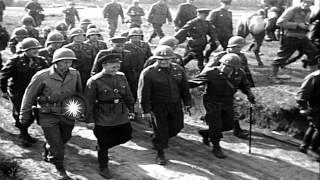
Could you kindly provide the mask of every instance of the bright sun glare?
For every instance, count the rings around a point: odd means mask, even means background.
[[[81,108],[81,104],[77,101],[76,100],[72,100],[66,104],[67,106],[66,110],[67,108],[66,114],[71,115],[69,116],[75,117],[79,116]]]

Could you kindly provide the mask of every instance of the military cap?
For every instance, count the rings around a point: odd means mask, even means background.
[[[121,61],[121,57],[119,55],[115,54],[108,54],[104,56],[100,58],[99,58],[98,62],[99,64],[112,63],[120,63]]]
[[[127,40],[127,38],[125,37],[114,37],[110,39],[112,43],[125,43]]]
[[[82,25],[85,24],[91,24],[91,21],[88,19],[85,19],[81,20],[80,24]]]
[[[211,9],[204,8],[201,8],[197,9],[197,12],[200,14],[209,14],[210,10]]]
[[[174,47],[179,43],[178,39],[174,38],[176,37],[170,36],[166,36],[162,38],[161,38],[159,42],[159,45],[165,45],[169,46],[173,48]]]

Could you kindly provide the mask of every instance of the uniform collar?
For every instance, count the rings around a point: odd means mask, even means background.
[[[49,73],[50,78],[58,81],[65,82],[65,83],[69,81],[72,81],[72,77],[70,71],[68,72],[64,80],[63,79],[56,71],[54,68],[53,64],[50,68]]]

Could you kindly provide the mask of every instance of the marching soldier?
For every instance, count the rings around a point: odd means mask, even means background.
[[[220,8],[212,10],[208,16],[207,19],[216,29],[217,37],[220,43],[224,50],[227,48],[228,40],[232,37],[233,33],[232,18],[232,13],[229,9],[231,5],[232,0],[220,0]],[[210,44],[210,49],[207,51],[205,56],[206,60],[208,60],[211,53],[217,48],[217,44]]]
[[[93,51],[92,47],[87,44],[84,43],[85,39],[85,35],[84,31],[80,28],[73,28],[70,32],[70,38],[72,42],[62,47],[64,47],[72,50],[75,54],[78,61],[75,61],[72,67],[76,69],[80,72],[82,83],[82,87],[85,87],[86,83],[90,76],[90,72],[92,68],[94,58],[93,55]]]
[[[26,29],[22,27],[18,27],[13,30],[12,36],[9,41],[8,45],[11,53],[14,54],[18,53],[19,51],[19,47],[17,46],[21,45],[22,40],[28,37],[28,33]]]
[[[73,1],[69,3],[69,7],[66,8],[66,9],[62,11],[65,15],[65,22],[67,25],[69,30],[70,29],[71,29],[75,27],[75,23],[76,17],[79,22],[80,20],[79,14],[77,10],[74,6],[75,6],[75,1],[74,3]]]
[[[302,63],[304,67],[309,66],[311,71],[315,70],[317,66],[317,61],[316,57],[319,51],[313,43],[308,39],[307,35],[308,29],[309,31],[309,26],[307,21],[310,16],[311,11],[310,7],[315,2],[312,0],[302,0],[298,6],[293,6],[286,9],[284,13],[280,16],[277,22],[277,25],[284,29],[284,35],[280,44],[280,48],[277,53],[277,57],[273,60],[272,67],[272,80],[276,83],[281,83],[281,81],[284,77],[278,76],[279,67],[284,67],[287,63],[288,60],[296,50],[297,50],[307,55],[308,59]]]
[[[40,49],[39,52],[39,56],[40,56],[44,57],[49,65],[51,65],[54,52],[58,49],[62,47],[64,42],[64,38],[62,34],[56,31],[54,31],[49,34],[45,43],[45,48]]]
[[[320,154],[318,149],[320,142],[320,101],[319,103],[320,95],[320,70],[317,70],[306,77],[299,90],[296,96],[296,100],[299,106],[301,114],[309,117],[311,121],[310,120],[309,126],[305,133],[302,143],[300,146],[300,151],[306,154],[310,145],[311,147],[311,151],[318,155],[318,161],[320,160],[319,156]]]
[[[107,20],[108,21],[109,35],[110,38],[114,37],[116,30],[118,26],[118,18],[120,15],[122,19],[122,23],[124,23],[124,16],[122,6],[116,1],[118,0],[112,0],[112,1],[104,6],[103,11],[103,18]]]
[[[152,141],[154,149],[157,150],[156,163],[160,165],[165,165],[166,161],[164,149],[168,148],[168,142],[170,138],[175,136],[180,132],[184,125],[183,104],[185,109],[189,111],[191,107],[191,98],[185,72],[181,66],[169,62],[175,57],[173,50],[168,46],[162,45],[157,47],[154,53],[154,58],[158,59],[156,63],[144,69],[140,75],[138,91],[138,98],[143,110],[143,118],[152,124],[153,130],[154,132]]]
[[[207,20],[206,22],[206,18],[210,10],[206,9],[197,9],[198,13],[197,17],[189,21],[175,34],[175,38],[179,40],[179,43],[183,43],[187,37],[189,38],[188,43],[186,47],[186,51],[184,55],[184,65],[185,65],[191,61],[192,59],[196,59],[198,62],[198,67],[201,71],[203,68],[204,58],[203,51],[204,51],[207,44],[207,34],[210,38],[210,42],[215,44],[216,38],[215,30]]]
[[[36,39],[32,38],[25,38],[22,42],[21,50],[23,53],[15,56],[9,60],[4,66],[1,71],[0,82],[2,92],[4,98],[11,100],[13,109],[12,110],[12,114],[15,121],[15,125],[20,131],[20,137],[22,141],[22,146],[29,147],[37,141],[28,134],[28,127],[21,126],[21,121],[19,121],[19,115],[22,99],[26,88],[32,77],[36,72],[40,70],[48,67],[48,66],[44,58],[38,56],[38,50],[40,47],[40,43]]]
[[[65,144],[70,140],[75,121],[73,119],[65,117],[63,112],[62,103],[64,99],[75,94],[83,92],[82,91],[81,81],[79,72],[71,67],[72,63],[76,58],[73,50],[62,48],[54,52],[52,65],[48,68],[38,72],[34,76],[26,89],[23,99],[21,107],[20,119],[23,126],[28,127],[32,122],[32,106],[36,103],[38,111],[38,122],[42,129],[46,140],[45,144],[43,146],[44,151],[42,155],[42,159],[47,162],[50,162],[54,164],[57,170],[59,178],[64,180],[71,179],[67,174],[64,167],[64,159],[65,151],[64,153]]]
[[[239,56],[233,53],[229,53],[220,58],[221,65],[217,67],[206,68],[195,78],[189,81],[189,84],[191,88],[206,84],[207,86],[206,91],[203,97],[203,101],[206,111],[205,120],[209,126],[209,130],[200,130],[199,132],[204,138],[204,139],[209,137],[209,139],[213,145],[212,151],[215,156],[219,158],[224,158],[226,157],[222,151],[219,143],[222,136],[222,131],[227,131],[232,129],[234,125],[233,108],[234,95],[237,91],[239,89],[245,94],[247,95],[249,101],[253,104],[255,103],[255,98],[250,89],[250,86],[247,80],[244,72],[240,69],[241,65],[240,58]]]
[[[137,97],[137,90],[139,77],[142,70],[143,70],[144,64],[149,57],[152,56],[151,48],[150,48],[149,44],[143,41],[142,42],[143,37],[143,33],[141,29],[139,28],[131,28],[129,32],[128,37],[129,41],[127,41],[124,45],[124,49],[129,51],[131,52],[135,52],[135,57],[134,59],[130,59],[130,66],[131,64],[130,70],[123,71],[126,75],[129,84],[132,91],[133,96],[136,101]],[[127,68],[123,68],[121,69],[125,69]]]
[[[93,57],[95,57],[101,49],[102,50],[107,49],[107,44],[103,41],[98,38],[102,36],[101,35],[97,28],[91,28],[87,30],[86,35],[87,39],[84,43],[91,47],[92,47],[93,51]]]
[[[123,144],[131,139],[132,128],[129,119],[134,118],[134,101],[128,83],[124,74],[119,72],[120,66],[120,56],[113,54],[109,54],[99,58],[98,62],[103,67],[102,71],[91,77],[88,81],[86,89],[86,98],[88,99],[89,115],[87,127],[93,130],[98,142],[98,159],[100,171],[100,175],[108,179],[111,177],[108,166],[108,160],[109,162],[108,153],[109,149],[120,144]]]
[[[165,36],[162,29],[162,25],[166,23],[166,18],[170,24],[172,21],[172,17],[169,8],[167,4],[167,0],[159,0],[159,1],[152,5],[147,19],[150,24],[151,22],[153,29],[153,31],[148,41],[149,42],[151,42],[154,37],[159,36],[160,39]]]
[[[22,22],[23,26],[22,27],[26,29],[28,33],[28,37],[30,37],[34,38],[38,40],[39,38],[39,31],[33,27],[34,21],[34,19],[30,16],[25,16],[24,18],[23,16]]]
[[[197,8],[194,4],[194,0],[186,0],[186,3],[183,3],[179,4],[177,12],[173,22],[174,22],[175,27],[175,31],[177,31],[181,28],[190,20],[194,19],[197,15]]]
[[[38,3],[38,0],[32,0],[32,1],[26,4],[24,8],[25,8],[25,11],[27,11],[29,15],[33,18],[35,22],[35,26],[40,26],[42,21],[44,20],[44,15],[41,13],[44,11],[40,3]]]
[[[134,0],[132,1],[133,5],[134,6],[129,7],[127,13],[127,14],[130,18],[129,22],[130,24],[129,28],[138,27],[140,28],[142,23],[142,21],[141,17],[145,15],[144,9],[139,6],[139,0]]]

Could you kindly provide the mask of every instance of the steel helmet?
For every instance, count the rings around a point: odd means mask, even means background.
[[[38,40],[34,38],[29,37],[24,39],[23,39],[21,43],[21,51],[23,52],[27,51],[31,49],[37,49],[41,48],[41,46]]]
[[[73,38],[74,36],[81,35],[85,35],[85,33],[83,29],[79,28],[72,28],[69,33],[70,37]]]
[[[225,65],[231,66],[236,69],[239,69],[241,66],[241,62],[240,58],[237,54],[233,53],[229,53],[225,55],[218,61],[221,63]]]
[[[91,21],[88,19],[85,19],[81,20],[80,24],[82,25],[85,24],[91,24]]]
[[[51,31],[48,35],[46,42],[46,46],[50,44],[51,43],[62,43],[64,42],[64,38],[62,34],[60,32],[56,31],[52,32]]]
[[[29,16],[28,14],[26,17],[25,15],[22,19],[22,24],[25,25],[33,25],[35,23],[33,17]]]
[[[169,46],[173,48],[175,46],[179,43],[178,39],[174,38],[176,37],[170,36],[166,36],[162,38],[161,38],[159,42],[159,45],[165,45]]]
[[[93,28],[89,29],[88,29],[86,33],[86,37],[89,37],[91,35],[101,35],[99,31],[97,30],[99,29]]]
[[[87,29],[96,28],[98,27],[94,24],[89,24],[87,28]]]
[[[59,23],[58,21],[55,25],[55,29],[58,31],[67,31],[68,29],[68,27],[66,23],[61,21]]]
[[[129,30],[128,37],[130,38],[132,36],[143,36],[143,32],[140,28],[134,27],[136,28],[132,28]]]
[[[220,0],[220,2],[230,5],[232,1],[233,0]]]
[[[13,32],[13,37],[28,37],[28,33],[26,29],[22,27],[18,27],[20,28],[15,28]]]
[[[165,45],[161,45],[159,46],[155,49],[154,54],[152,57],[152,58],[159,59],[169,59],[176,58],[176,54],[175,56],[173,49],[169,46]]]
[[[242,47],[245,45],[245,39],[243,37],[239,36],[234,36],[229,39],[227,47],[230,48],[239,46]]]
[[[61,49],[57,49],[54,53],[53,56],[52,63],[55,63],[59,61],[66,60],[75,60],[77,59],[75,54],[71,49],[65,48],[59,48]]]

